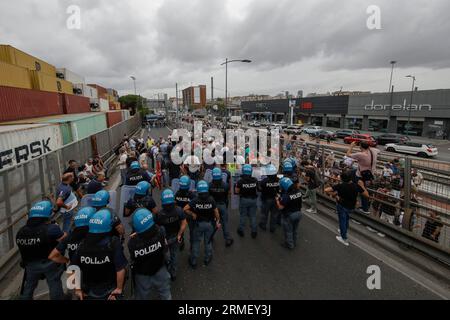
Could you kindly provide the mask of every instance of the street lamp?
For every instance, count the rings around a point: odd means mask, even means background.
[[[391,71],[389,88],[390,96],[390,107],[388,113],[388,126],[387,130],[389,133],[389,127],[391,127],[390,123],[391,121],[391,116],[393,101],[393,90],[392,83],[393,77],[394,67],[397,62],[398,61],[393,60],[391,62],[390,60],[391,67]]]
[[[137,96],[136,83],[136,77],[132,76],[129,77],[133,80],[134,88],[135,96]],[[139,100],[136,106],[136,108],[137,110],[140,104],[140,98],[139,96]]]
[[[226,61],[221,64],[221,66],[225,65],[226,72],[225,79],[225,108],[226,112],[225,125],[225,129],[227,129],[228,115],[229,117],[228,108],[228,64],[234,62],[251,63],[252,61],[248,59],[244,59],[242,60],[238,59],[234,60],[228,60],[228,58],[226,58]]]
[[[413,101],[413,97],[414,89],[415,85],[416,77],[412,75],[408,75],[407,78],[411,78],[412,80],[412,85],[411,94],[409,110],[408,116],[407,129],[407,136],[409,136],[410,128],[410,124],[411,112]]]
[[[397,62],[398,61],[393,61],[395,60],[391,61],[390,60],[391,68],[391,73],[390,77],[389,92],[393,91],[392,90],[392,83],[393,75],[394,67]]]

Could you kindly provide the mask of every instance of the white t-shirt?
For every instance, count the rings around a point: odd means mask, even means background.
[[[121,153],[119,160],[120,166],[119,164],[119,169],[124,170],[122,169],[127,169],[126,161],[128,156],[127,155],[126,153],[122,154]]]

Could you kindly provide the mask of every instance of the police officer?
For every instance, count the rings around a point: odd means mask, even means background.
[[[170,275],[167,270],[166,265],[166,259],[167,245],[163,230],[155,224],[152,213],[145,208],[141,208],[136,211],[133,216],[133,226],[137,236],[131,238],[128,243],[128,247],[132,263],[131,267],[135,286],[134,295],[136,300],[144,300],[148,299],[152,289],[156,291],[161,300],[171,300],[170,283]]]
[[[134,186],[138,184],[139,182],[144,181],[151,182],[151,178],[147,171],[146,171],[140,167],[140,165],[138,161],[133,161],[130,166],[130,168],[127,173],[125,181],[125,185]]]
[[[298,189],[299,180],[298,177],[295,172],[294,167],[294,166],[291,160],[287,159],[283,162],[283,166],[282,169],[284,177],[287,177],[291,179],[291,180]]]
[[[292,249],[296,246],[297,238],[297,231],[299,222],[301,218],[302,198],[302,194],[300,190],[295,188],[294,184],[290,178],[284,177],[280,182],[280,186],[282,191],[282,195],[276,199],[278,209],[282,210],[281,211],[281,220],[284,232],[285,241],[281,245],[288,249]]]
[[[155,218],[155,222],[160,226],[164,228],[170,255],[168,270],[171,276],[172,281],[175,281],[177,270],[177,261],[179,246],[182,242],[182,238],[187,225],[186,217],[183,211],[183,209],[175,205],[175,197],[173,191],[168,188],[161,193],[161,198],[162,210],[159,211]]]
[[[34,292],[42,276],[46,278],[50,293],[51,300],[60,300],[64,299],[64,294],[61,281],[61,276],[63,272],[63,266],[48,259],[50,253],[64,237],[64,234],[58,225],[50,222],[50,218],[53,211],[52,205],[50,201],[42,201],[34,204],[30,210],[26,224],[18,232],[16,236],[16,243],[18,246],[22,259],[21,266],[25,267],[24,281],[21,294],[21,299],[32,300]]]
[[[276,230],[276,220],[279,213],[276,204],[275,200],[279,190],[279,180],[277,176],[277,170],[274,165],[270,164],[266,169],[267,176],[259,183],[258,188],[261,193],[261,201],[262,205],[261,210],[261,218],[259,226],[262,230],[266,231],[268,220],[269,220],[269,229],[272,234]],[[270,221],[269,219],[270,214]]]
[[[123,296],[123,290],[125,281],[127,261],[123,252],[123,248],[119,239],[111,234],[113,222],[111,214],[107,209],[102,209],[94,214],[89,221],[89,232],[79,245],[73,260],[73,264],[79,266],[81,273],[81,289],[76,289],[76,294],[80,300],[86,299],[93,300],[115,300]]]
[[[109,191],[101,190],[95,194],[91,201],[91,206],[98,211],[104,209],[110,212],[112,223],[112,235],[119,237],[123,237],[125,233],[124,227],[120,219],[116,214],[113,209],[108,207],[110,199]]]
[[[55,262],[55,263],[66,264],[70,262],[73,262],[73,258],[80,242],[84,239],[89,231],[89,221],[90,219],[96,211],[93,207],[84,207],[77,212],[74,218],[74,223],[75,227],[68,237],[67,237],[57,245],[55,249],[49,254],[49,259]],[[68,258],[64,256],[66,248],[68,252]]]
[[[157,213],[156,204],[150,193],[151,187],[150,183],[146,181],[142,181],[137,184],[134,196],[127,201],[124,208],[125,211],[124,214],[125,217],[129,217],[137,208],[145,208],[155,214]]]
[[[251,165],[247,164],[242,167],[242,176],[236,185],[235,189],[235,193],[240,196],[239,212],[240,210],[240,223],[237,232],[239,236],[243,237],[247,216],[250,220],[251,228],[251,234],[252,238],[256,238],[257,234],[257,223],[256,219],[257,201],[257,179],[252,176],[253,169]]]
[[[194,199],[196,195],[193,191],[190,191],[191,179],[187,176],[181,176],[179,183],[179,189],[175,195],[175,199],[176,205],[182,209]],[[192,219],[189,215],[186,217],[189,228],[190,242],[190,247],[192,251],[193,239],[193,234],[194,224]],[[184,246],[184,239],[180,246],[180,250],[183,250]]]
[[[201,238],[204,239],[205,252],[204,263],[206,266],[211,262],[213,253],[212,249],[211,238],[214,232],[213,221],[218,230],[220,227],[220,215],[214,200],[209,194],[209,187],[207,181],[202,180],[197,183],[197,197],[184,207],[184,212],[192,217],[195,225],[193,234],[194,238],[193,246],[189,262],[190,266],[195,269],[197,265],[197,260],[199,256]]]
[[[222,179],[222,170],[219,168],[214,168],[212,171],[212,181],[209,188],[210,193],[212,197],[215,201],[220,215],[220,220],[222,227],[226,248],[232,245],[234,241],[231,237],[228,226],[228,205],[229,187]]]

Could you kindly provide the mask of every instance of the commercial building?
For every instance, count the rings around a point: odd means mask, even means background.
[[[200,85],[198,86],[192,86],[187,88],[182,91],[183,99],[183,105],[193,110],[206,107],[206,85]]]

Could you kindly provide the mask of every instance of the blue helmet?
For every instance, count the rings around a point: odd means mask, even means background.
[[[202,180],[197,183],[197,192],[200,193],[205,193],[209,192],[209,186],[207,182],[203,180]]]
[[[136,211],[133,215],[133,224],[134,230],[138,233],[142,233],[146,231],[151,228],[154,224],[154,221],[152,213],[148,210],[144,208],[143,208],[136,210]]]
[[[139,162],[135,161],[133,161],[130,166],[130,169],[139,169],[140,167],[140,166]]]
[[[173,191],[169,189],[165,189],[161,194],[161,201],[162,205],[167,205],[176,203],[175,202],[175,197]]]
[[[285,161],[283,164],[283,172],[286,173],[292,173],[293,171],[293,166],[291,161]]]
[[[107,206],[109,202],[110,198],[109,192],[105,190],[101,190],[96,193],[95,194],[91,201],[92,205],[92,206],[97,208]]]
[[[74,221],[75,227],[80,227],[89,226],[89,221],[92,216],[96,213],[96,209],[92,207],[84,207],[78,211],[74,218]]]
[[[289,178],[285,177],[283,178],[282,178],[280,182],[280,186],[283,191],[287,191],[293,184],[292,180]]]
[[[145,181],[141,181],[136,185],[135,194],[138,195],[143,196],[147,195],[151,187],[149,182]]]
[[[111,212],[107,209],[102,209],[97,212],[92,216],[91,217],[89,221],[89,232],[92,233],[98,234],[99,233],[107,233],[111,231],[112,229],[112,216]]]
[[[242,170],[242,174],[244,175],[251,176],[253,171],[252,166],[248,164],[247,164],[243,166]]]
[[[276,175],[278,171],[274,165],[272,164],[271,164],[266,167],[266,175],[269,176]]]
[[[190,188],[191,182],[191,178],[190,180],[189,176],[182,176],[179,181],[179,185],[181,190],[187,190]]]
[[[29,213],[29,218],[48,218],[51,216],[53,208],[52,203],[49,201],[42,201],[35,203],[32,207]]]
[[[221,180],[222,178],[222,172],[220,168],[214,168],[212,171],[212,179],[215,180]]]

